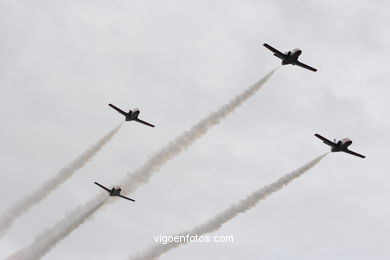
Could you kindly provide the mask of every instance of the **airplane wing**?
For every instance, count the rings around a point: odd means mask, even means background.
[[[318,134],[315,134],[316,137],[320,139],[326,144],[330,146],[334,146],[337,144],[333,142]]]
[[[107,188],[100,184],[96,182],[94,182],[94,183],[102,188],[108,192],[110,192],[110,189]]]
[[[122,195],[117,195],[120,197],[131,201],[135,202],[135,200]]]
[[[352,151],[348,149],[346,149],[345,152],[350,154],[361,158],[365,158],[365,156]]]
[[[318,70],[314,68],[298,61],[297,60],[294,64],[301,67],[312,71],[315,72]]]
[[[155,126],[142,120],[137,118],[138,119],[134,119],[134,121],[136,121],[140,123],[144,124],[151,127],[155,127]]]
[[[274,53],[274,55],[282,59],[283,59],[287,56],[285,54],[274,48],[266,43],[265,43],[262,45]]]
[[[116,110],[118,112],[125,116],[126,116],[129,114],[127,113],[115,106],[111,104],[109,104],[109,106]]]

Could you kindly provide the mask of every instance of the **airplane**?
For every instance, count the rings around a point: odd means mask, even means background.
[[[120,194],[121,190],[121,188],[119,187],[114,187],[111,189],[109,189],[100,184],[96,182],[94,182],[94,183],[108,192],[110,196],[117,196],[131,201],[135,202],[135,200],[124,196]]]
[[[146,125],[151,127],[155,127],[155,126],[138,118],[139,113],[140,113],[139,109],[129,110],[129,111],[127,114],[126,112],[111,104],[108,105],[118,112],[125,116],[125,120],[128,121],[135,121]]]
[[[302,63],[299,60],[298,62],[298,58],[301,54],[303,52],[299,49],[294,49],[294,50],[283,53],[276,49],[266,43],[265,43],[262,45],[274,53],[274,57],[275,56],[281,59],[282,59],[282,65],[293,64],[291,65],[296,65],[301,67],[315,72],[317,69]]]
[[[320,139],[326,144],[330,146],[331,146],[331,152],[345,152],[350,154],[361,158],[365,158],[365,156],[352,151],[348,149],[348,146],[352,144],[352,142],[350,139],[346,138],[342,139],[343,140],[336,141],[336,139],[334,139],[334,142],[331,141],[318,134],[315,134],[316,137]]]

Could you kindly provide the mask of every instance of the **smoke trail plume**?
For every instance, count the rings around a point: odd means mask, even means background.
[[[229,114],[233,112],[238,107],[257,92],[268,80],[277,69],[275,68],[260,80],[240,94],[216,111],[211,113],[191,128],[163,147],[148,160],[144,165],[144,166],[134,172],[128,173],[126,178],[121,183],[122,192],[126,194],[132,192],[141,185],[147,183],[151,177],[153,173],[159,170],[159,168],[189,147],[195,141],[206,133],[212,126],[216,125]],[[90,216],[88,208],[88,206],[93,204],[88,202],[85,206],[85,215],[77,218],[71,218],[70,220],[78,222],[68,225],[71,227],[76,228]],[[40,244],[42,240],[37,239],[33,240],[38,244],[34,244],[29,247],[32,251],[34,247],[47,249],[46,253],[60,241],[65,237],[61,237],[61,238],[43,242],[52,242],[51,246],[43,246]],[[56,229],[61,230],[63,226],[59,225],[52,228],[53,232],[57,232]],[[71,233],[72,230],[62,233],[65,236]],[[28,248],[23,252],[28,256]],[[95,198],[90,201],[94,201],[98,198]],[[59,223],[67,221],[65,219]]]
[[[292,181],[300,176],[320,162],[328,153],[322,155],[309,162],[300,168],[282,177],[276,181],[254,192],[244,199],[232,205],[228,208],[207,221],[187,231],[175,234],[172,236],[181,236],[184,238],[189,234],[191,236],[199,235],[198,236],[218,230],[225,223],[237,216],[238,214],[243,213],[252,208],[261,200],[265,199],[273,193],[281,189]],[[168,251],[181,245],[190,242],[185,239],[182,239],[182,241],[163,244],[158,244],[130,258],[132,260],[138,260],[155,259]]]
[[[42,257],[53,247],[61,240],[80,225],[81,225],[86,218],[90,216],[108,199],[108,195],[106,192],[102,192],[96,197],[85,204],[78,207],[68,214],[66,215],[64,219],[57,223],[40,234],[35,238],[32,244],[28,247],[23,249],[16,252],[12,255],[7,258],[7,260],[32,260],[39,259]]]
[[[68,179],[79,169],[85,166],[112,138],[119,130],[122,125],[122,123],[112,130],[67,166],[61,169],[55,176],[43,183],[43,184],[30,194],[26,195],[22,199],[18,201],[2,214],[0,218],[0,237],[4,234],[6,230],[10,227],[17,217],[28,211],[31,207],[38,203],[46,197]]]
[[[260,89],[269,79],[278,68],[275,68],[260,80],[240,94],[228,103],[224,105],[216,111],[211,113],[199,122],[166,145],[156,153],[140,168],[133,172],[128,173],[124,180],[122,180],[121,184],[124,193],[130,193],[136,190],[139,186],[148,182],[154,173],[160,169],[164,164],[185,150],[206,133],[213,126],[219,124],[220,121],[233,112]]]

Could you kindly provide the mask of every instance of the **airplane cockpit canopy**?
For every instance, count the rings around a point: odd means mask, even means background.
[[[353,142],[348,138],[345,138],[341,140],[343,143],[349,142]]]

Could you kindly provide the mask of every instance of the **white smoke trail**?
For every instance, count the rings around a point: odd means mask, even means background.
[[[252,208],[261,200],[265,199],[273,193],[281,189],[292,181],[300,176],[320,162],[328,153],[322,155],[309,162],[300,168],[282,177],[276,181],[254,192],[244,199],[232,205],[228,208],[207,221],[197,226],[190,230],[172,235],[173,236],[178,236],[184,238],[188,235],[191,236],[199,235],[198,236],[218,230],[225,223],[237,216],[238,214],[243,213]],[[148,249],[129,258],[129,260],[144,260],[155,259],[168,251],[181,245],[190,242],[185,239],[182,239],[178,242],[169,242],[165,244],[158,244]]]
[[[220,121],[233,112],[260,89],[269,79],[278,68],[275,68],[260,80],[240,94],[228,103],[219,108],[218,110],[211,113],[199,122],[166,145],[156,153],[140,168],[133,172],[128,173],[120,183],[124,193],[128,194],[135,191],[139,186],[148,182],[153,174],[159,170],[161,166],[162,166],[170,160],[185,150],[206,133],[213,126],[219,124]]]
[[[20,200],[18,201],[3,213],[0,218],[0,237],[5,234],[5,231],[10,227],[17,217],[28,211],[32,206],[38,203],[46,197],[68,179],[79,169],[85,166],[111,139],[119,130],[122,125],[122,123],[112,130],[67,166],[63,168],[53,177],[45,182],[41,185],[34,191],[32,193],[25,196]]]
[[[206,133],[210,127],[216,125],[229,114],[233,112],[238,107],[257,92],[268,80],[277,69],[275,68],[260,80],[229,102],[216,111],[210,114],[190,129],[182,134],[162,148],[149,159],[144,165],[144,166],[134,172],[128,173],[126,178],[121,183],[122,192],[126,194],[132,192],[142,184],[147,183],[151,177],[153,173],[159,170],[159,168],[189,147],[195,141]],[[44,248],[47,250],[42,256],[46,253],[67,235],[71,233],[72,230],[65,232],[57,232],[56,230],[62,230],[62,227],[60,223],[67,223],[67,221],[76,221],[79,223],[69,223],[69,227],[77,228],[82,223],[90,216],[88,208],[88,205],[94,205],[88,201],[85,205],[85,213],[84,217],[65,219],[59,223],[58,227],[52,227],[53,232],[57,233],[61,233],[64,237],[58,237],[49,241],[44,241],[45,246],[41,246],[42,240],[38,239],[33,240],[38,244],[32,244],[29,248],[23,251],[25,255],[29,255],[29,251],[36,247],[39,248]],[[51,242],[50,247],[45,244]],[[98,198],[95,198],[90,201],[94,201]],[[30,254],[34,254],[32,250]],[[50,238],[52,236],[48,234]]]
[[[16,252],[7,258],[7,260],[34,260],[39,259],[42,257],[53,247],[61,240],[80,225],[82,224],[85,219],[93,214],[108,198],[108,193],[102,192],[92,200],[90,200],[85,204],[78,207],[68,214],[60,221],[37,236],[29,247],[20,250]],[[57,241],[54,244],[53,241]]]

